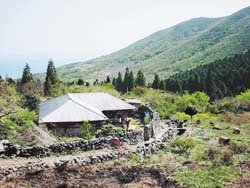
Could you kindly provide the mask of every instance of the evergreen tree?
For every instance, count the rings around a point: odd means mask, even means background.
[[[110,83],[111,81],[109,76],[107,76],[106,81],[106,83]]]
[[[161,80],[159,85],[159,89],[164,90],[165,90],[165,84],[163,80]]]
[[[160,81],[158,74],[156,74],[154,80],[152,84],[152,88],[155,89],[159,89]]]
[[[31,82],[33,80],[33,76],[31,72],[31,69],[27,63],[26,64],[26,65],[23,70],[23,73],[21,81],[21,85]]]
[[[217,60],[211,63],[199,66],[191,70],[179,73],[169,77],[165,82],[166,84],[166,90],[182,93],[185,90],[191,93],[197,91],[203,91],[207,93],[211,98],[213,100],[219,99],[228,96],[230,97],[236,95],[250,87],[250,54],[250,50],[247,51],[229,58],[225,58],[221,60]]]
[[[132,71],[130,71],[128,79],[128,91],[131,91],[135,85],[135,83],[134,76]]]
[[[54,64],[54,63],[50,58],[47,70],[47,75],[46,75],[50,80],[52,85],[56,84],[58,81],[56,70]]]
[[[84,81],[82,79],[78,79],[77,84],[78,85],[84,85]]]
[[[112,84],[116,89],[116,79],[115,76],[112,80]]]
[[[125,73],[123,81],[123,87],[122,91],[125,93],[128,91],[129,87],[129,75],[130,73],[128,68],[127,66]]]
[[[135,82],[136,86],[146,87],[144,86],[146,86],[146,83],[144,75],[142,71],[140,69],[137,74],[136,81]]]
[[[50,79],[48,78],[50,77],[46,77],[46,79],[44,85],[44,95],[47,96],[51,96],[53,91],[53,86]]]
[[[120,92],[124,91],[123,90],[123,82],[121,73],[119,71],[118,76],[116,80],[116,90]]]
[[[54,88],[58,81],[56,70],[54,64],[52,60],[49,60],[48,66],[47,69],[46,77],[44,87],[44,92],[45,96],[49,96],[52,95],[53,91]]]

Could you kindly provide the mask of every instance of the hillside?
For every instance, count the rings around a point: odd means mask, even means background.
[[[221,59],[243,51],[249,48],[250,40],[250,6],[229,16],[220,18],[196,18],[157,32],[121,50],[106,56],[101,57],[84,62],[80,62],[63,66],[58,68],[58,72],[62,80],[74,80],[80,78],[91,80],[98,78],[102,79],[109,75],[116,75],[118,71],[125,70],[125,67],[129,67],[135,71],[141,69],[150,79],[156,73],[165,78],[175,73],[189,69],[198,65],[211,62],[217,59]]]
[[[207,93],[212,99],[217,99],[222,98],[228,96],[230,97],[236,95],[250,87],[249,78],[250,80],[250,49],[245,53],[237,54],[233,57],[229,58],[225,58],[222,60],[218,60],[214,62],[207,64],[199,66],[191,70],[179,73],[172,76],[166,80],[166,90],[174,92],[183,93],[184,91],[188,91],[191,93],[197,91],[203,91]]]

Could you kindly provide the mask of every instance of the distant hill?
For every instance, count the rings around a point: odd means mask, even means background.
[[[239,53],[249,48],[250,44],[250,7],[247,7],[229,16],[220,18],[196,18],[157,32],[121,50],[111,54],[87,61],[66,65],[58,68],[58,72],[62,80],[74,80],[80,78],[87,80],[92,80],[98,78],[99,80],[103,79],[108,75],[112,76],[117,75],[118,71],[124,71],[127,66],[135,72],[140,69],[144,72],[147,77],[150,78],[157,72],[162,78],[166,78],[174,74],[194,67],[202,64],[211,62],[217,59],[222,59],[227,56],[231,56],[237,53]]]

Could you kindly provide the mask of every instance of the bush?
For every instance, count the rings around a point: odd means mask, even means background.
[[[147,89],[142,87],[136,86],[138,87],[133,88],[132,93],[135,95],[140,97],[145,95],[147,91]]]
[[[190,154],[191,149],[193,149],[194,148],[196,144],[194,140],[191,138],[178,138],[174,140],[171,144],[172,148],[173,146],[175,151],[176,152],[185,157],[188,158]]]
[[[108,125],[104,125],[101,130],[99,134],[102,136],[104,136],[115,135],[120,136],[124,134],[124,130],[120,127],[117,127],[112,124],[106,124]]]
[[[192,94],[185,94],[181,96],[177,102],[178,104],[178,110],[182,112],[189,106],[195,106],[200,112],[204,112],[208,109],[210,104],[209,105],[209,100],[210,100],[209,96],[203,92],[196,92]]]
[[[85,123],[84,121],[82,125],[81,134],[83,139],[90,140],[92,138],[93,138],[94,135],[92,129],[91,125],[87,120]]]
[[[183,112],[178,112],[175,114],[175,118],[180,121],[189,120],[190,118],[190,116]]]

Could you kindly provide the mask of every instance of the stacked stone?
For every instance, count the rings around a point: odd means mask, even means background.
[[[8,168],[0,168],[0,179],[4,179],[10,177],[13,173],[17,174],[28,173],[41,173],[48,168],[52,168],[58,170],[63,170],[69,166],[74,166],[89,165],[98,163],[102,163],[107,161],[118,160],[129,156],[127,155],[131,152],[141,156],[148,156],[152,154],[156,153],[166,145],[172,139],[177,135],[176,124],[172,121],[167,122],[168,128],[161,138],[152,140],[153,141],[148,142],[141,146],[137,146],[135,149],[121,150],[115,150],[111,152],[107,152],[103,153],[101,152],[94,155],[82,157],[78,156],[70,159],[62,160],[55,162],[47,163],[42,161],[34,162],[30,162],[26,164]],[[92,148],[98,148],[101,140],[101,143],[106,144],[105,146],[109,145],[110,140],[112,140],[112,136],[108,138],[104,138],[89,142],[82,140],[74,142],[75,143],[69,147],[71,148],[78,147],[83,149],[87,147]],[[56,151],[62,151],[61,147],[67,147],[67,144],[58,144],[50,148]]]
[[[128,131],[124,136],[120,138],[122,142],[123,142],[127,143],[131,145],[135,145],[139,143],[144,141],[144,130],[142,129],[140,129],[136,131]]]
[[[53,144],[49,146],[37,146],[21,149],[19,145],[15,145],[6,140],[1,141],[0,144],[0,157],[4,158],[5,157],[39,157],[50,156],[51,154],[60,153],[70,153],[68,154],[78,151],[82,151],[97,150],[106,148],[110,146],[110,143],[113,138],[112,136],[107,136],[109,137],[98,138],[100,139],[95,139],[90,141],[86,140],[80,140],[67,143],[61,142],[62,143]]]

